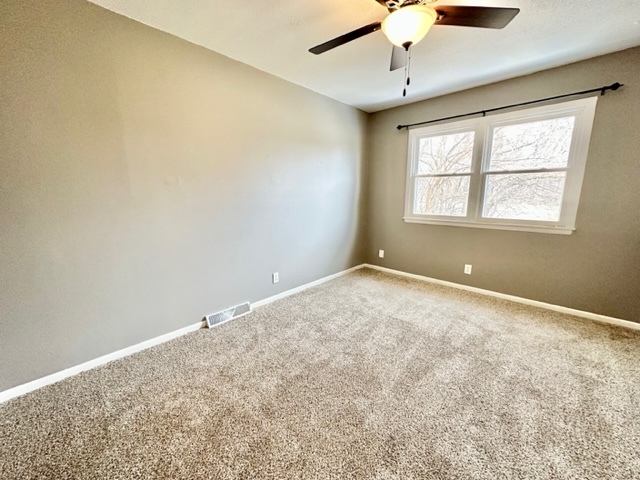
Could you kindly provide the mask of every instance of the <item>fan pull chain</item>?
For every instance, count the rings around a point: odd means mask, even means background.
[[[409,48],[405,49],[405,57],[404,74],[403,97],[406,97],[406,83],[408,76],[408,49]]]
[[[410,84],[410,72],[411,54],[411,50],[410,46],[406,48],[405,52],[406,58],[404,74],[405,72],[405,78],[403,92],[403,97],[406,97],[407,89],[407,88]]]
[[[411,47],[409,47],[408,52],[408,59],[407,66],[408,64],[407,72],[407,76],[406,85],[409,86],[410,84],[411,79],[410,78],[411,58]]]

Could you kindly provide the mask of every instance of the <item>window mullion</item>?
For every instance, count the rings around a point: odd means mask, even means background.
[[[485,141],[486,122],[480,122],[475,130],[475,137],[476,141],[474,145],[470,186],[467,213],[467,219],[473,221],[479,218],[482,203],[483,191],[483,184],[482,165]]]

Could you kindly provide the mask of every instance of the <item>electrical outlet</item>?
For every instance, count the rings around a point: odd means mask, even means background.
[[[385,254],[384,250],[380,249],[382,250],[379,250],[379,256],[380,258],[384,258],[384,254]]]
[[[472,271],[472,265],[470,264],[465,264],[464,269],[464,273],[470,275],[471,275]]]
[[[279,274],[278,272],[274,272],[272,275],[272,283],[275,284],[279,282]]]

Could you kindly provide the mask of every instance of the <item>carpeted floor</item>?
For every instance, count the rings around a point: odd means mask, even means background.
[[[486,297],[367,270],[362,270],[261,308],[247,316],[209,331],[203,330],[80,375],[0,405],[0,479],[348,479],[640,479],[640,333]]]

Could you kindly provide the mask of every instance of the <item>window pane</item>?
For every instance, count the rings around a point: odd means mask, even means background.
[[[416,178],[416,190],[414,208],[414,213],[428,215],[457,216],[466,216],[469,190],[470,176],[456,176],[454,177],[436,177]]]
[[[497,175],[487,175],[483,212],[483,217],[490,218],[549,221],[558,221],[560,217],[566,176],[566,172],[552,172],[548,173],[509,174]]]
[[[514,170],[552,168],[563,168],[567,166],[568,158],[574,125],[575,117],[566,117],[502,127],[498,127],[494,129],[489,171]]]
[[[467,173],[471,172],[474,138],[475,132],[465,132],[461,133],[419,139],[419,149],[417,171],[417,175],[432,174]]]

